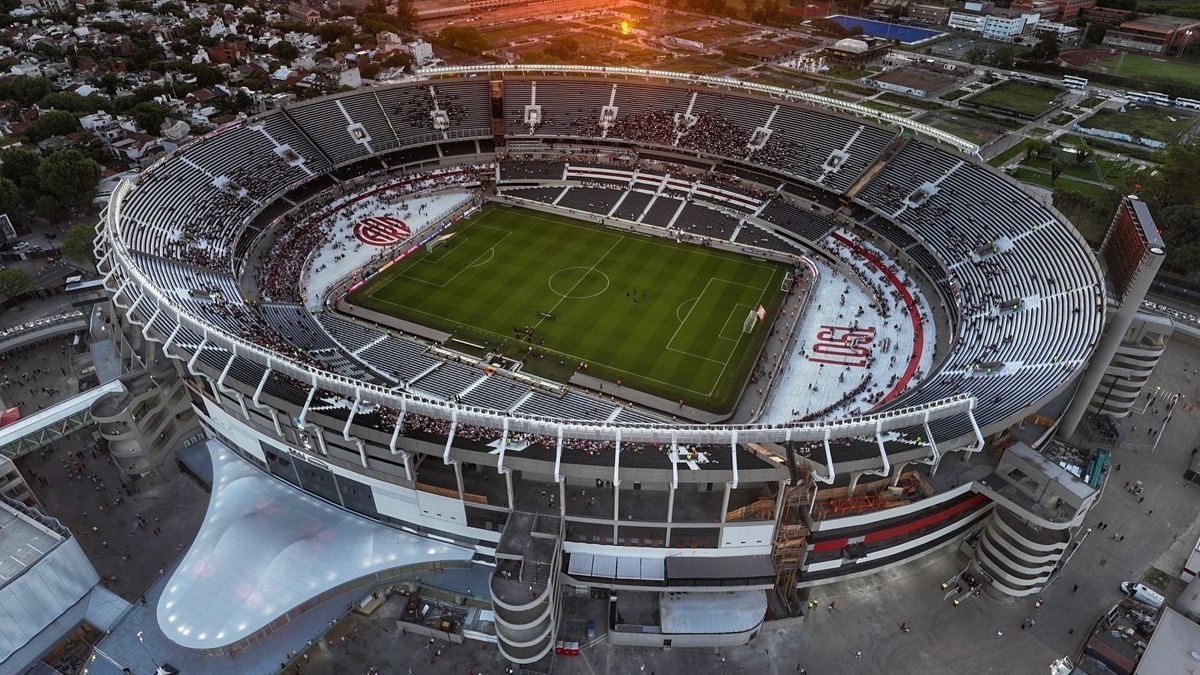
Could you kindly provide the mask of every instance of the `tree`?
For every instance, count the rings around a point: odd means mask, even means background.
[[[1142,178],[1139,193],[1140,197],[1155,209],[1164,209],[1175,206],[1190,205],[1200,206],[1200,191],[1196,190],[1196,166],[1200,165],[1200,143],[1173,144],[1158,153],[1160,164],[1155,175]],[[1200,222],[1193,226],[1200,231]]]
[[[346,24],[338,23],[324,23],[316,26],[311,29],[312,33],[320,38],[323,42],[328,43],[336,42],[342,39],[348,39],[352,38],[355,32],[354,27]]]
[[[477,29],[467,26],[452,25],[442,29],[437,36],[438,41],[451,47],[470,53],[478,54],[490,48],[490,43]]]
[[[1050,161],[1049,167],[1052,185],[1054,183],[1066,167],[1066,165],[1059,159],[1056,158]]]
[[[208,64],[200,63],[198,64],[188,64],[183,66],[181,70],[196,77],[198,87],[208,87],[225,82],[225,75],[218,69]]]
[[[1039,157],[1046,150],[1046,141],[1039,139],[1031,141],[1026,147],[1024,155],[1026,162],[1036,153]]]
[[[1169,257],[1173,265],[1195,271],[1190,276],[1195,277],[1196,272],[1200,272],[1200,228],[1196,227],[1200,220],[1200,207],[1189,205],[1162,208],[1156,215],[1156,224],[1160,230],[1167,245]]]
[[[1040,34],[1039,41],[1027,54],[1028,58],[1035,60],[1046,62],[1052,62],[1058,59],[1059,53],[1059,48],[1057,34],[1053,32],[1048,31]]]
[[[108,96],[115,96],[120,87],[124,85],[124,80],[119,75],[110,72],[103,75],[96,81],[96,86],[104,90]]]
[[[269,48],[269,53],[276,58],[289,63],[299,57],[299,49],[293,44],[285,40],[280,40]]]
[[[361,78],[365,80],[373,80],[379,73],[382,67],[377,63],[366,63],[359,67]]]
[[[989,59],[990,65],[997,68],[1004,69],[1010,69],[1014,67],[1016,63],[1016,51],[1014,47],[1005,45],[991,52]]]
[[[230,96],[224,97],[218,100],[217,107],[220,112],[227,114],[248,113],[254,106],[254,100],[244,91],[238,90]]]
[[[6,214],[15,223],[19,224],[24,222],[26,214],[21,195],[16,184],[7,178],[0,178],[0,213]]]
[[[170,114],[169,110],[158,104],[149,102],[142,102],[128,110],[126,114],[133,118],[141,128],[145,129],[147,133],[157,136],[163,123]]]
[[[389,55],[382,63],[383,67],[394,68],[401,68],[409,70],[412,63],[412,58],[408,53],[398,51]]]
[[[33,142],[38,142],[50,137],[70,134],[78,130],[81,126],[74,114],[68,111],[52,110],[42,113],[26,132],[26,136]]]
[[[550,38],[547,42],[544,52],[563,61],[570,61],[577,53],[579,49],[579,45],[576,39],[568,35],[561,35]]]
[[[17,146],[5,149],[0,155],[0,176],[18,185],[22,185],[31,180],[36,182],[36,173],[43,160],[39,153]]]
[[[62,50],[52,42],[48,40],[40,42],[34,47],[34,51],[47,57],[54,59],[62,56]]]
[[[4,297],[6,302],[37,287],[37,280],[33,275],[23,269],[15,268],[0,270],[0,294]]]
[[[68,214],[63,205],[54,197],[47,195],[41,195],[36,197],[35,204],[35,211],[38,217],[50,222],[59,222],[65,219]]]
[[[988,59],[989,54],[986,48],[979,46],[971,46],[963,53],[963,59],[969,63],[978,65],[985,63]]]
[[[78,114],[91,114],[104,107],[105,103],[104,99],[97,95],[83,97],[74,93],[62,92],[50,93],[38,101],[37,105],[44,110],[48,109],[63,110]]]
[[[51,83],[47,78],[22,76],[16,78],[0,88],[0,96],[16,98],[23,106],[29,106],[41,99],[52,91]]]
[[[44,161],[38,170],[37,175],[43,193],[58,200],[65,206],[73,206],[82,207],[90,204],[94,198],[101,174],[101,166],[77,149],[68,149],[57,152]]]
[[[89,221],[72,225],[66,232],[62,246],[63,254],[65,258],[80,265],[94,268],[96,263],[94,246],[95,230],[94,224]]]

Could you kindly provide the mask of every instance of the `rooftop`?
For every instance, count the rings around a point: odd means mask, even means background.
[[[17,503],[7,499],[0,499],[0,589],[36,563],[59,543],[67,538],[68,534],[56,532],[50,525],[58,528],[57,521],[42,521],[36,513],[20,507]]]
[[[767,608],[766,593],[760,590],[714,593],[667,593],[660,598],[661,627],[665,634],[732,633],[750,630],[763,621]]]
[[[871,79],[893,85],[926,91],[933,92],[954,83],[957,79],[952,76],[919,68],[901,68],[875,76]]]
[[[1200,644],[1200,626],[1173,609],[1167,607],[1160,617],[1156,628],[1137,667],[1138,673],[1181,673],[1196,672],[1200,659],[1197,649]]]
[[[1121,23],[1121,28],[1142,28],[1162,30],[1177,30],[1195,26],[1200,26],[1200,20],[1191,18],[1187,18],[1156,14]]]
[[[362,579],[415,565],[471,559],[474,551],[382,526],[305,494],[251,466],[219,442],[207,442],[213,463],[214,489],[203,526],[172,576],[157,605],[159,627],[174,643],[195,649],[210,649],[233,644],[256,633],[309,600]]]

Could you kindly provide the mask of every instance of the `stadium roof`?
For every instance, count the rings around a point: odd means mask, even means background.
[[[193,649],[214,649],[237,642],[270,625],[276,619],[314,597],[366,576],[414,565],[453,560],[470,560],[473,550],[446,544],[380,525],[305,494],[255,468],[217,441],[207,442],[213,463],[213,491],[204,523],[194,542],[168,583],[156,609],[159,626],[171,641]]]
[[[65,538],[63,534],[55,532],[25,513],[19,511],[8,503],[0,502],[0,530],[3,534],[0,538],[0,587],[3,587],[41,559],[45,554]]]
[[[760,590],[720,593],[670,593],[663,595],[660,601],[661,626],[663,634],[711,634],[744,632],[752,629],[764,620],[768,604],[766,594]]]

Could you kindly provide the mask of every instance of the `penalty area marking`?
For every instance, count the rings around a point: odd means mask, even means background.
[[[491,262],[495,256],[495,247],[491,246],[485,253],[481,255],[474,261],[467,266],[467,269],[479,267]],[[486,254],[486,259],[483,258]]]
[[[451,284],[466,270],[486,264],[495,257],[495,248],[503,243],[512,233],[501,229],[487,226],[478,226],[482,229],[486,228],[502,232],[504,236],[497,240],[485,251],[481,253],[470,263],[460,268],[453,276],[441,283],[437,283],[408,274],[427,264],[437,266],[450,252],[464,245],[469,239],[463,235],[458,241],[458,245],[452,249],[447,248],[447,253],[437,260],[430,262],[428,253],[409,268],[401,272],[396,276],[423,283],[439,288],[443,288]],[[487,260],[483,260],[484,256],[488,256]]]
[[[736,333],[737,337],[731,338],[725,336],[725,332],[731,320],[740,315],[740,320],[744,323],[749,311],[753,311],[755,307],[741,303],[736,303],[730,313],[722,327],[717,337],[731,342],[738,342],[743,331]]]

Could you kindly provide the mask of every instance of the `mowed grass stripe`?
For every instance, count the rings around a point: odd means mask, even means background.
[[[590,364],[588,373],[705,409],[722,412],[731,409],[768,331],[764,325],[748,336],[741,333],[746,311],[762,302],[773,315],[784,297],[778,287],[787,266],[719,251],[616,231],[545,213],[492,205],[454,228],[451,243],[430,255],[423,249],[392,266],[354,294],[350,302],[437,329],[482,340],[518,359],[533,347],[525,366],[531,372],[566,381],[581,361]],[[534,344],[519,341],[513,329],[537,325]],[[681,328],[681,317],[695,304],[691,318]],[[691,303],[709,286],[700,303]],[[553,310],[553,320],[538,314]]]

